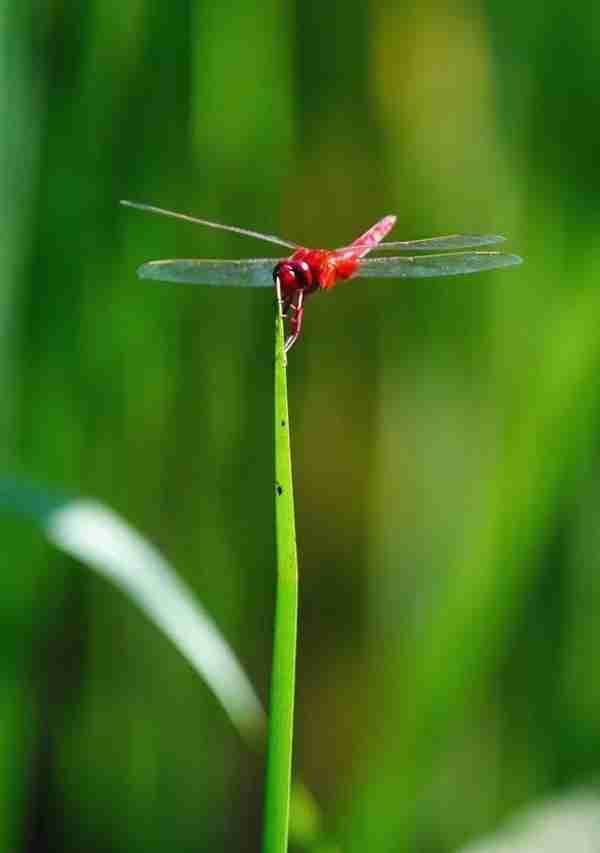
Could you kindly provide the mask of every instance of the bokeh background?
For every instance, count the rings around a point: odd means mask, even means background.
[[[308,303],[303,338],[290,357],[289,376],[302,584],[295,766],[321,802],[329,830],[347,851],[445,853],[493,830],[518,809],[594,780],[600,768],[600,484],[600,165],[600,5],[592,2],[360,2],[63,0],[50,3],[5,3],[0,16],[0,448],[2,473],[103,500],[150,537],[185,577],[232,643],[265,701],[268,695],[274,584],[271,293],[140,283],[134,271],[143,260],[175,256],[238,257],[271,254],[263,244],[118,207],[118,198],[132,198],[318,245],[343,245],[388,211],[398,213],[397,240],[456,232],[501,232],[527,261],[519,268],[453,280],[352,282]],[[172,647],[114,588],[56,552],[27,521],[1,516],[0,848],[9,851],[253,851],[259,848],[263,765],[237,737],[214,698]]]

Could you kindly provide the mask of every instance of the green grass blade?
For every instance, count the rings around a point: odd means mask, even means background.
[[[160,552],[112,510],[95,500],[54,497],[42,490],[7,479],[0,479],[0,506],[30,517],[41,525],[50,541],[62,550],[96,571],[120,588],[172,642],[198,673],[213,692],[243,738],[254,747],[262,746],[264,733],[264,712],[255,691],[232,649],[212,619]]]
[[[288,845],[292,752],[297,620],[298,580],[287,393],[286,359],[283,347],[283,324],[280,311],[277,305],[275,339],[275,495],[277,574],[277,583],[270,710],[268,734],[268,755],[264,823],[263,853],[286,853]]]

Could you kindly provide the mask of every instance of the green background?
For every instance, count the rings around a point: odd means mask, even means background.
[[[140,283],[134,269],[145,260],[170,256],[239,257],[272,254],[264,244],[118,207],[123,196],[269,232],[313,246],[345,244],[386,213],[397,212],[396,240],[460,232],[503,232],[526,262],[519,268],[457,279],[351,282],[308,303],[303,338],[290,355],[289,381],[301,579],[295,767],[315,792],[344,851],[444,853],[496,827],[516,809],[595,778],[600,765],[600,686],[597,657],[600,629],[600,297],[599,202],[600,5],[592,2],[315,2],[66,1],[2,4],[0,15],[0,456],[3,473],[106,501],[153,540],[187,579],[238,652],[264,700],[268,696],[274,576],[272,405],[272,293]],[[26,851],[255,851],[260,838],[263,765],[242,744],[208,690],[153,627],[117,591],[52,550],[27,522],[1,518],[0,849]]]

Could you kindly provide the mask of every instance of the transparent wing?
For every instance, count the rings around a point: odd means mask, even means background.
[[[267,287],[274,286],[272,272],[279,259],[275,258],[259,258],[261,259],[223,260],[197,259],[178,259],[150,261],[138,268],[137,273],[140,278],[172,282],[222,286]]]
[[[510,266],[523,262],[519,256],[497,252],[467,252],[461,253],[434,255],[419,257],[403,257],[369,258],[359,261],[358,269],[355,275],[361,277],[419,278],[466,274],[480,271]]]
[[[284,246],[293,249],[298,248],[298,244],[284,240],[274,235],[270,235],[247,229],[235,226],[221,224],[216,222],[198,218],[185,214],[164,209],[151,205],[125,200],[121,200],[120,204],[130,207],[175,218],[196,224],[198,224],[247,236]]]
[[[503,243],[507,239],[501,235],[470,235],[456,234],[445,236],[405,241],[387,242],[381,243],[372,250],[375,252],[392,250],[433,251],[456,250]]]

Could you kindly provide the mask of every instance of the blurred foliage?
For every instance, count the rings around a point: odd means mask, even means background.
[[[595,672],[600,596],[598,502],[600,381],[597,124],[598,120],[600,8],[590,2],[378,3],[172,2],[4,3],[0,20],[0,201],[2,276],[0,290],[0,364],[2,459],[6,472],[100,498],[149,535],[181,571],[238,652],[265,701],[268,689],[273,596],[272,294],[140,284],[135,265],[159,257],[263,255],[263,245],[118,208],[118,198],[128,197],[275,233],[312,245],[341,245],[388,211],[399,213],[398,238],[464,231],[505,232],[526,262],[521,268],[460,280],[351,283],[311,302],[289,369],[301,570],[299,676],[295,762],[348,851],[450,851],[493,829],[513,810],[598,774],[600,693]],[[0,688],[0,848],[25,851],[256,850],[259,842],[263,767],[240,743],[209,692],[176,653],[116,592],[50,551],[27,525],[2,518],[4,663]]]

